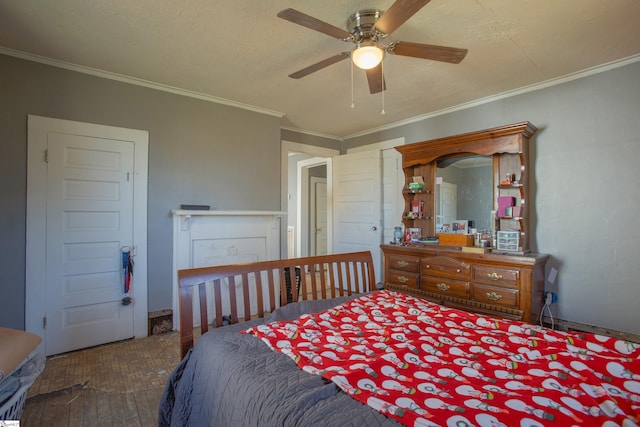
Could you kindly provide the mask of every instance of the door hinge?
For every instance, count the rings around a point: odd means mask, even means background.
[[[48,163],[48,149],[45,149],[44,155],[44,159],[45,163]]]
[[[47,325],[47,316],[44,316],[43,319],[43,329],[46,329]]]

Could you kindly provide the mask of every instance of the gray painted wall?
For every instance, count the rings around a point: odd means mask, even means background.
[[[548,287],[560,295],[554,314],[566,319],[640,334],[640,263],[636,260],[640,247],[640,228],[635,222],[640,203],[640,175],[636,170],[640,151],[640,62],[544,89],[345,141],[342,149],[402,137],[409,143],[528,120],[540,129],[532,141],[531,151],[535,173],[530,200],[536,204],[532,217],[533,249],[553,256],[549,264],[559,269],[557,283]],[[0,325],[21,328],[24,324],[25,209],[26,193],[26,115],[30,114],[148,130],[150,134],[149,173],[149,310],[171,307],[171,210],[183,203],[203,203],[218,208],[280,210],[280,134],[278,118],[85,75],[0,55],[0,256]],[[337,141],[282,130],[282,139],[321,146],[335,146]]]
[[[532,166],[536,169],[529,201],[534,202],[532,232],[535,236],[531,249],[552,255],[549,264],[559,270],[558,279],[548,289],[557,292],[559,299],[552,312],[563,319],[640,334],[640,278],[640,226],[637,219],[640,208],[640,174],[637,169],[640,156],[640,62],[547,88],[421,121],[402,127],[348,140],[349,146],[357,146],[404,136],[409,143],[523,121],[530,121],[539,128],[531,142]]]
[[[25,266],[27,115],[32,114],[56,118],[145,130],[149,131],[148,255],[149,311],[171,307],[172,289],[172,221],[169,210],[179,208],[180,204],[207,204],[219,209],[280,210],[281,187],[280,156],[280,118],[87,75],[6,56],[0,55],[0,236],[0,299],[3,303],[0,312],[0,326],[24,328]]]

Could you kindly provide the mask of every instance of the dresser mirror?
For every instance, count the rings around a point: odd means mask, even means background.
[[[443,205],[438,200],[444,192],[439,182],[441,177],[444,182],[460,179],[461,187],[456,192],[456,205],[461,201],[456,210],[454,220],[472,220],[476,229],[491,229],[495,238],[495,231],[518,231],[518,239],[515,252],[527,253],[531,239],[529,235],[528,212],[531,207],[530,203],[524,203],[528,198],[528,141],[537,129],[527,121],[499,127],[395,147],[402,155],[402,164],[406,181],[403,195],[405,202],[403,217],[404,226],[418,231],[424,237],[436,236],[437,226],[447,215]],[[474,163],[487,163],[486,173],[472,168],[455,167],[455,164]],[[414,182],[415,176],[424,180],[424,188],[417,191],[410,189],[409,183]],[[457,170],[466,170],[467,178],[448,177]],[[491,212],[496,212],[496,223],[492,225]],[[511,180],[504,186],[502,181],[508,175]],[[475,173],[482,174],[476,177]]]
[[[469,156],[441,159],[437,161],[435,192],[435,204],[436,230],[443,224],[449,224],[457,220],[467,220],[472,221],[472,226],[479,230],[489,230],[491,226],[491,212],[494,198],[493,189],[493,161],[492,156],[485,156],[475,155]]]

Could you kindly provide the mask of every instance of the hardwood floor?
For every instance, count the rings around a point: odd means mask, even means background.
[[[133,339],[76,351],[47,358],[45,369],[30,388],[21,420],[21,427],[56,426],[64,427],[87,426],[157,426],[158,405],[168,377],[180,360],[179,337],[176,331],[139,339]],[[200,328],[194,328],[194,336],[196,340],[200,335]]]
[[[172,332],[145,338],[128,340],[49,357],[43,372],[30,388],[21,420],[22,427],[53,426],[157,426],[158,405],[168,376],[179,362],[178,332]]]

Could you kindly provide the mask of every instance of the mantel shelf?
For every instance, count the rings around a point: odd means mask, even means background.
[[[259,211],[261,210],[253,211],[231,210],[182,210],[179,209],[171,211],[172,216],[274,216],[279,217],[286,216],[288,212],[280,211]]]

